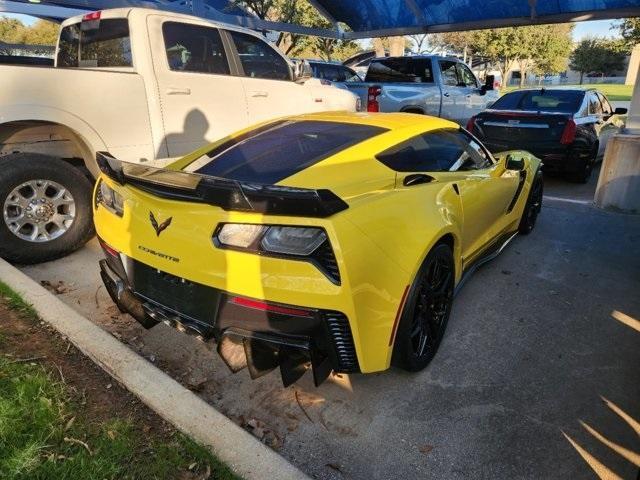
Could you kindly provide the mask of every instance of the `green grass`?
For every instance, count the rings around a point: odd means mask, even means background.
[[[0,282],[0,301],[4,301],[8,307],[22,315],[35,320],[38,318],[37,313],[33,307],[22,299],[18,294],[11,289],[4,283]]]
[[[630,101],[632,95],[633,87],[632,85],[610,84],[592,84],[588,85],[567,85],[574,87],[591,88],[595,88],[604,93],[610,101]],[[502,93],[511,92],[520,88],[516,86],[505,87]]]
[[[180,473],[190,470],[200,475],[210,469],[210,479],[223,480],[238,480],[237,476],[207,450],[181,433],[161,436],[145,433],[130,418],[114,418],[98,425],[91,422],[87,410],[92,406],[82,405],[69,386],[54,379],[40,364],[16,361],[9,357],[0,357],[0,480],[157,480],[183,478]],[[0,301],[21,315],[34,319],[38,318],[35,310],[8,287],[0,281]],[[0,346],[6,342],[6,334],[0,332]]]
[[[0,478],[7,480],[99,480],[112,479],[151,480],[176,478],[194,464],[193,469],[203,473],[209,466],[212,479],[229,480],[238,478],[207,450],[178,432],[169,438],[158,439],[142,433],[129,419],[114,419],[99,425],[92,425],[83,420],[80,406],[71,398],[66,386],[56,381],[39,365],[12,363],[7,358],[0,358]],[[90,451],[75,440],[86,443]]]

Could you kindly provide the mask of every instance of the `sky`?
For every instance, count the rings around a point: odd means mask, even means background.
[[[617,31],[612,31],[611,28],[614,22],[607,20],[595,21],[581,22],[577,23],[574,32],[574,40],[579,41],[588,36],[604,36],[609,37],[614,36],[618,36]],[[30,16],[15,14],[0,14],[0,15],[19,19],[24,23],[28,25],[32,24],[36,19]]]

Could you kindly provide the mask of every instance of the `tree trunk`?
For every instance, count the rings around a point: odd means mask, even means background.
[[[583,83],[583,80],[584,72],[581,71],[580,74],[580,85],[584,84]]]

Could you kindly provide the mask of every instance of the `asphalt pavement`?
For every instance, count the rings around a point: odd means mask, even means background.
[[[100,285],[97,264],[100,253],[95,241],[69,258],[23,269],[30,277],[43,282],[71,306],[138,351],[313,477],[325,479],[382,479],[533,478],[557,479],[596,478],[594,471],[635,480],[639,472],[633,461],[640,453],[640,217],[606,212],[591,206],[596,177],[587,185],[572,185],[558,178],[546,178],[545,201],[536,229],[530,236],[518,236],[498,258],[483,267],[467,282],[457,298],[443,343],[433,363],[421,373],[410,374],[395,370],[369,375],[341,376],[315,388],[308,374],[294,386],[284,389],[276,373],[251,381],[246,370],[233,376],[211,348],[160,324],[147,332],[127,316],[119,314]]]

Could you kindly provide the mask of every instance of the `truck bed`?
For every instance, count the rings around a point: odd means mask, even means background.
[[[0,65],[0,123],[4,123],[44,119],[44,114],[50,123],[53,119],[73,130],[82,137],[91,137],[89,144],[97,144],[121,158],[140,161],[142,151],[148,159],[156,158],[156,149],[152,146],[147,98],[143,78],[135,73],[102,70],[51,68],[44,66],[26,66]]]

